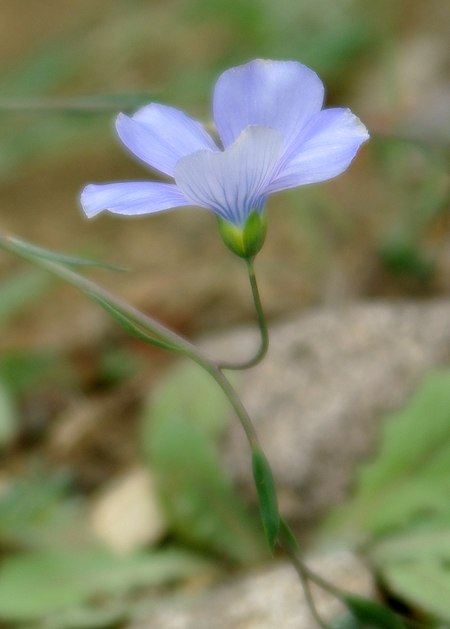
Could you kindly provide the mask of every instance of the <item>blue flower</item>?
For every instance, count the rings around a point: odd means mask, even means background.
[[[199,206],[212,211],[234,230],[243,230],[250,216],[262,216],[268,195],[286,189],[330,179],[346,170],[360,146],[369,136],[365,127],[349,109],[341,108],[322,109],[325,88],[318,76],[308,67],[293,61],[254,60],[249,63],[224,71],[215,85],[213,100],[213,116],[222,146],[216,143],[201,124],[177,109],[156,102],[144,107],[131,116],[120,114],[115,125],[120,139],[131,152],[149,166],[172,179],[173,183],[149,181],[94,184],[86,186],[81,195],[81,202],[86,216],[91,217],[104,210],[123,215],[143,215],[183,206]]]

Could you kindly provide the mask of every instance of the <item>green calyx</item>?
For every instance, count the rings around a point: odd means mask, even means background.
[[[222,237],[226,245],[232,252],[241,257],[247,259],[252,258],[260,251],[265,239],[267,228],[267,222],[265,214],[261,214],[255,210],[249,216],[243,226],[237,226],[223,219],[219,218],[219,229]]]

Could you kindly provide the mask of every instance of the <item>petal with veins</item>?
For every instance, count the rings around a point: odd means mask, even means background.
[[[223,152],[201,151],[181,159],[175,169],[175,180],[182,192],[197,205],[209,208],[224,219],[237,225],[242,225],[253,210],[261,210],[266,197],[266,189],[276,170],[281,152],[282,140],[281,134],[274,129],[253,126],[246,129],[234,144]]]
[[[149,214],[181,206],[187,206],[192,204],[175,185],[158,182],[116,182],[118,183],[92,184],[85,187],[81,195],[81,204],[86,215],[90,218],[105,210],[115,214],[121,214],[130,216],[137,215]]]
[[[335,108],[323,110],[314,116],[291,147],[288,160],[283,165],[275,180],[269,185],[269,193],[306,184],[323,181],[334,177],[345,171],[354,157],[361,144],[369,138],[367,130],[361,122],[349,109]]]
[[[163,105],[153,103],[137,111],[131,118],[121,112],[118,117],[116,123],[117,132],[121,140],[130,151],[140,159],[155,169],[170,176],[173,176],[175,164],[181,157],[203,149],[218,150],[217,146],[201,124],[177,109]]]
[[[315,72],[302,64],[292,61],[271,61],[258,59],[247,64],[225,71],[219,78],[215,87],[213,99],[213,110],[215,122],[223,143],[227,146],[234,142],[244,129],[250,125],[264,125],[278,130],[283,134],[286,150],[291,141],[295,139],[308,120],[322,108],[324,93],[323,84]]]

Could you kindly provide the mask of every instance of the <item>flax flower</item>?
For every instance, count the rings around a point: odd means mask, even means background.
[[[361,144],[369,137],[366,128],[350,110],[345,108],[323,109],[324,87],[316,73],[299,62],[256,60],[225,71],[216,82],[213,98],[213,117],[221,143],[217,144],[201,124],[177,109],[156,103],[145,106],[130,117],[120,113],[115,126],[120,139],[132,154],[173,182],[149,181],[123,182],[87,185],[82,193],[81,202],[87,216],[92,217],[104,210],[130,216],[149,214],[183,206],[198,206],[212,211],[226,224],[236,231],[243,230],[250,216],[262,217],[268,195],[283,190],[330,179],[346,170]]]

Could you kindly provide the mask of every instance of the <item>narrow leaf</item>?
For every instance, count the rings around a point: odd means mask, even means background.
[[[450,622],[450,570],[445,560],[420,558],[416,561],[413,557],[410,561],[398,562],[386,565],[381,572],[383,580],[387,585],[400,599],[410,603],[414,607],[433,615],[444,621]]]
[[[18,427],[18,420],[14,403],[10,392],[8,388],[2,380],[0,380],[0,452],[12,442]]]
[[[404,409],[386,418],[378,456],[361,470],[353,498],[345,505],[337,509],[328,522],[328,529],[358,536],[379,537],[387,534],[391,531],[406,526],[416,518],[426,513],[438,513],[447,508],[450,491],[450,370],[442,370],[429,373]]]
[[[0,619],[15,622],[33,621],[53,613],[68,611],[81,605],[102,601],[106,596],[117,600],[143,588],[165,584],[198,575],[203,575],[211,569],[209,564],[192,554],[180,550],[168,548],[150,553],[126,556],[119,556],[98,548],[87,548],[83,550],[69,551],[47,551],[29,553],[4,560],[0,569]]]
[[[70,269],[54,259],[50,259],[53,253],[45,250],[45,256],[35,253],[36,247],[18,239],[0,234],[0,246],[10,252],[17,254],[23,258],[34,263],[79,289],[102,306],[132,332],[143,340],[150,342],[150,338],[156,337],[159,346],[182,351],[189,356],[198,352],[191,343],[152,318],[145,315],[113,295],[94,282]]]
[[[103,308],[123,329],[131,335],[146,343],[151,344],[162,349],[165,349],[173,351],[180,351],[179,348],[152,336],[143,331],[128,317],[120,310],[112,305],[110,302],[95,294],[91,294],[91,298]]]
[[[100,606],[93,604],[76,606],[66,611],[46,615],[44,622],[37,627],[33,622],[33,627],[20,625],[20,629],[120,629],[125,626],[130,624],[133,611],[133,603],[120,601],[118,602],[108,601],[107,605]]]
[[[363,625],[359,622],[352,612],[348,612],[341,616],[334,618],[328,623],[329,629],[364,629]]]
[[[258,493],[261,515],[268,544],[272,552],[273,552],[278,535],[280,524],[280,517],[278,509],[276,490],[271,469],[263,452],[258,448],[253,448],[252,457],[253,472],[256,488]]]
[[[450,600],[450,521],[447,513],[445,518],[436,518],[428,517],[427,522],[417,523],[410,529],[389,537],[375,545],[372,549],[370,555],[371,560],[384,583],[400,598],[409,603],[413,607],[418,607],[446,621],[450,621],[450,609],[448,601]]]
[[[407,629],[404,624],[391,610],[376,602],[351,594],[344,594],[341,598],[342,601],[354,615],[356,619],[368,626],[379,629]]]
[[[293,550],[296,552],[300,552],[299,544],[293,532],[289,526],[284,518],[280,517],[279,535],[289,546]]]
[[[101,268],[114,271],[123,272],[127,270],[123,267],[97,260],[54,252],[30,243],[16,237],[9,236],[2,238],[3,244],[11,251],[21,254],[21,253],[34,258],[39,258],[63,264],[68,266]]]

